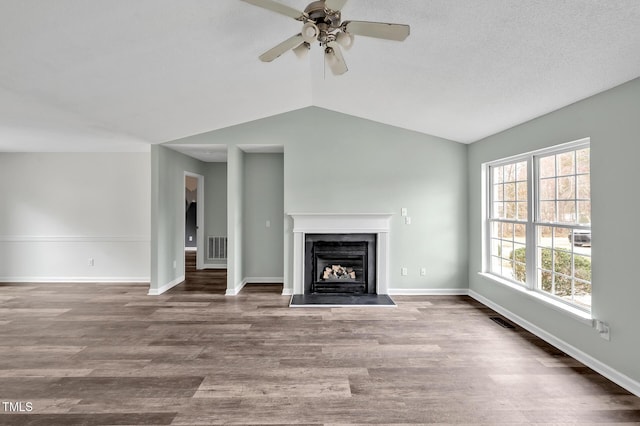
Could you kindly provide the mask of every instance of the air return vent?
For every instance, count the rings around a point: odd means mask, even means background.
[[[209,260],[227,259],[227,237],[219,236],[209,236],[207,240],[207,256]]]
[[[490,317],[490,319],[499,325],[504,328],[513,329],[516,327],[511,323],[500,317]]]

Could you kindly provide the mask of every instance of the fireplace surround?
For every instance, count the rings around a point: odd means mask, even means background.
[[[357,233],[337,234],[305,234],[305,261],[304,294],[326,294],[337,293],[360,294],[375,294],[376,268],[376,234],[361,234]]]
[[[389,239],[391,214],[384,213],[339,214],[325,213],[292,213],[293,225],[293,295],[310,294],[305,289],[305,274],[309,274],[307,262],[307,236],[317,234],[325,236],[330,235],[337,239],[344,239],[344,242],[350,244],[356,240],[362,241],[361,236],[369,233],[367,244],[373,244],[374,248],[373,253],[367,260],[372,262],[368,269],[373,285],[367,282],[366,293],[386,295],[388,291],[389,273]],[[356,245],[348,247],[354,252],[353,257],[361,256]],[[354,265],[335,265],[335,261],[331,266],[341,266],[353,269]],[[328,241],[329,245],[337,243]]]

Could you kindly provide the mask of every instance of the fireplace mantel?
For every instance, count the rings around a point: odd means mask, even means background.
[[[391,218],[394,214],[386,213],[289,213],[293,220],[293,232],[294,236],[293,247],[293,294],[304,294],[304,276],[305,234],[311,233],[338,234],[363,233],[372,233],[377,234],[376,288],[376,294],[387,294],[389,278],[389,235]]]

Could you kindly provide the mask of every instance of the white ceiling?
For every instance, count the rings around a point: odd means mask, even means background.
[[[640,76],[640,0],[430,0],[349,0],[343,11],[343,18],[411,24],[411,35],[402,43],[358,36],[352,49],[344,53],[350,71],[337,78],[324,70],[321,51],[316,44],[305,60],[288,53],[270,63],[261,63],[257,56],[300,30],[300,22],[236,0],[0,0],[0,151],[134,151],[148,149],[148,143],[160,143],[312,105],[458,141],[472,142]],[[308,2],[304,0],[280,0],[284,3],[302,10]]]

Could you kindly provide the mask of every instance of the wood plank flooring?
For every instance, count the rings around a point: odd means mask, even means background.
[[[281,285],[248,285],[237,297],[225,297],[225,271],[194,271],[192,259],[187,281],[161,296],[147,296],[147,285],[63,284],[0,284],[0,402],[31,402],[32,412],[7,413],[0,404],[0,425],[75,425],[120,424],[193,425],[226,424],[557,424],[640,424],[640,399],[520,328],[504,329],[488,318],[496,313],[467,297],[394,297],[397,308],[287,308],[289,298],[280,295]]]

